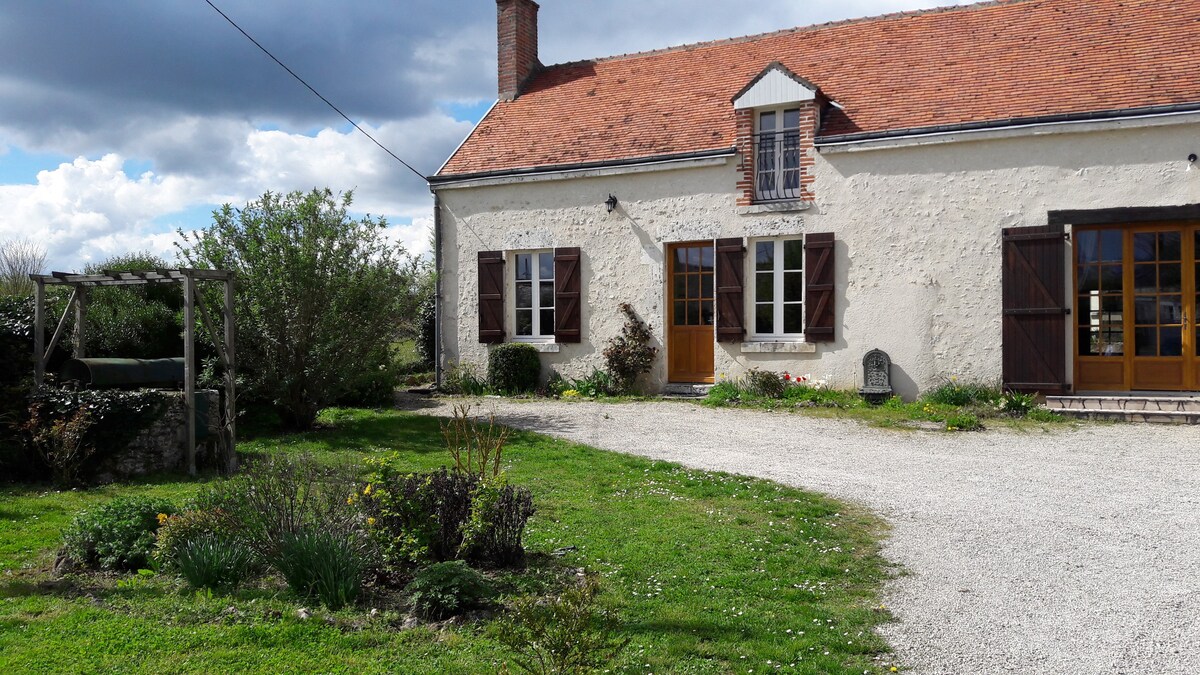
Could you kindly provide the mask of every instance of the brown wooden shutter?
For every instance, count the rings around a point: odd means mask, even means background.
[[[576,247],[564,247],[554,249],[555,301],[555,341],[561,343],[579,343],[581,339],[581,286],[580,249]]]
[[[813,233],[805,236],[805,341],[810,342],[832,342],[835,338],[835,304],[834,300],[835,288],[835,239],[833,233]]]
[[[722,342],[739,342],[745,339],[744,271],[745,249],[742,238],[716,239],[716,297],[717,311],[716,322],[717,341]]]
[[[1060,394],[1070,391],[1066,380],[1067,322],[1064,317],[1069,311],[1065,305],[1066,245],[1063,225],[1002,229],[1003,253],[1002,276],[1002,380],[1005,388],[1029,393]]]
[[[479,338],[480,343],[502,343],[504,339],[504,259],[502,251],[479,251],[478,256],[478,282],[479,304],[478,310]]]

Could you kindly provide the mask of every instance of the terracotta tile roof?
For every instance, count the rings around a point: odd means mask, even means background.
[[[843,22],[645,53],[549,67],[536,76],[518,99],[497,104],[438,175],[463,174],[686,153],[732,147],[736,138],[732,97],[774,60],[810,81],[845,109],[827,116],[821,136],[886,131],[1027,117],[1200,102],[1200,0],[1005,0],[991,3]]]

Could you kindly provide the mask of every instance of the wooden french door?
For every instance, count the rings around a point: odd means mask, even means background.
[[[668,379],[672,382],[710,383],[714,381],[714,247],[712,241],[668,244],[668,275],[667,334]]]
[[[1077,228],[1074,235],[1076,307],[1076,390],[1116,390],[1179,391],[1200,389],[1200,334],[1195,323],[1200,306],[1200,261],[1200,224],[1160,223],[1143,225]]]

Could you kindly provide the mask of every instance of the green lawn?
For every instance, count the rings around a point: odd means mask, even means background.
[[[889,618],[877,595],[889,570],[877,553],[881,522],[839,502],[765,481],[691,470],[526,433],[513,435],[506,456],[510,480],[533,489],[537,510],[525,540],[536,566],[582,567],[603,575],[607,597],[617,607],[629,645],[612,670],[620,673],[880,672],[892,665],[884,643],[872,629]],[[83,576],[54,581],[48,572],[62,528],[76,511],[123,493],[185,498],[203,483],[167,476],[140,484],[61,492],[19,487],[0,489],[0,672],[226,672],[230,671],[417,672],[497,672],[507,652],[490,637],[486,624],[400,630],[404,614],[393,607],[364,605],[334,612],[313,607],[271,584],[252,586],[232,595],[194,593],[167,575]],[[437,420],[403,413],[340,410],[322,416],[331,428],[314,433],[247,440],[239,449],[248,453],[309,451],[324,461],[355,461],[394,449],[413,470],[445,464]],[[560,560],[544,554],[569,545],[576,548]],[[295,614],[302,605],[314,610],[312,619],[300,620]]]

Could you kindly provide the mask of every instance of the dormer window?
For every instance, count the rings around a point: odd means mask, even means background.
[[[737,206],[749,212],[800,210],[808,207],[813,198],[814,138],[820,123],[819,110],[822,99],[818,88],[778,63],[771,63],[733,98],[740,156]]]
[[[800,108],[781,108],[757,112],[757,127],[754,141],[755,155],[755,201],[795,200],[800,198],[800,156]]]

